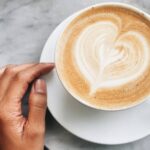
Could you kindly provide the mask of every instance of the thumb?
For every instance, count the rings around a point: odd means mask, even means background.
[[[46,85],[45,81],[41,79],[37,79],[33,84],[31,92],[29,98],[29,110],[28,121],[31,126],[35,129],[39,131],[42,130],[41,132],[45,130],[45,117],[47,102],[47,94]]]

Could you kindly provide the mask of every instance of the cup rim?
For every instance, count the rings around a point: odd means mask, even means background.
[[[65,26],[63,30],[60,34],[57,40],[54,55],[54,61],[56,66],[56,70],[58,77],[60,81],[63,86],[63,87],[72,97],[85,106],[86,106],[93,109],[107,111],[120,111],[132,108],[133,107],[137,106],[142,103],[146,101],[150,95],[146,96],[145,97],[140,99],[140,100],[128,105],[114,108],[108,108],[100,106],[93,105],[88,102],[76,94],[70,89],[69,88],[59,73],[57,65],[57,61],[58,53],[59,53],[57,49],[57,45],[60,39],[61,38],[64,31],[73,20],[84,12],[89,10],[93,8],[93,7],[97,7],[110,6],[108,5],[114,6],[123,7],[121,8],[129,9],[141,15],[148,20],[150,20],[150,15],[146,12],[137,7],[131,5],[126,3],[118,2],[104,2],[96,4],[95,4],[82,9],[74,13],[65,19],[66,20],[70,18],[71,18]]]

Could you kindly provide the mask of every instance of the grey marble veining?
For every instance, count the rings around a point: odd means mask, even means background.
[[[109,0],[0,0],[0,66],[8,64],[17,64],[34,62],[38,62],[39,60],[42,49],[49,35],[58,24],[64,19],[74,12],[83,8],[90,5],[102,2],[105,2]],[[94,144],[85,141],[78,138],[71,134],[58,124],[53,118],[49,112],[47,112],[46,121],[47,126],[46,137],[46,143],[48,147],[52,150],[150,150],[150,136],[136,142],[122,145],[114,146],[110,146]],[[122,2],[131,4],[140,8],[150,13],[150,0],[119,0],[115,2]],[[112,0],[112,2],[116,0]]]

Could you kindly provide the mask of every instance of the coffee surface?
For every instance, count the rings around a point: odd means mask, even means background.
[[[86,102],[98,108],[109,109],[117,109],[127,107],[143,101],[150,93],[150,21],[141,14],[129,9],[118,6],[113,6],[102,6],[94,7],[83,12],[72,21],[67,27],[59,39],[57,47],[56,64],[58,73],[65,86],[72,94]]]

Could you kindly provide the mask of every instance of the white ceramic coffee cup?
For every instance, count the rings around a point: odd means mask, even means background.
[[[55,53],[55,58],[56,70],[59,78],[62,84],[67,91],[77,100],[81,103],[92,108],[97,109],[111,111],[122,110],[127,109],[140,104],[149,98],[147,96],[146,98],[131,104],[131,105],[126,106],[122,107],[122,105],[119,109],[118,106],[115,110],[114,108],[112,109],[108,108],[108,109],[106,108],[98,107],[95,105],[93,105],[87,102],[77,95],[68,87],[63,78],[61,78],[60,74],[59,76],[59,71],[56,69],[58,69],[56,64],[60,62],[57,62],[57,57],[59,57],[58,54],[57,49]],[[135,12],[140,15],[144,16],[147,20],[150,20],[150,15],[143,11],[138,8],[135,7],[128,4],[115,2],[110,2],[106,3],[102,3],[94,5],[93,5],[82,10],[72,15],[75,16],[71,20],[70,22],[76,17],[82,13],[94,7],[98,7],[101,6],[101,7],[109,5],[129,9]],[[63,31],[62,32],[63,34]]]

